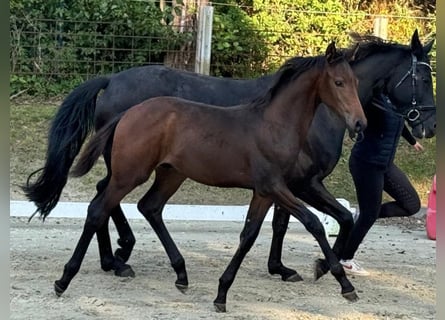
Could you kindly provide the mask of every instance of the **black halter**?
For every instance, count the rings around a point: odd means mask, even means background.
[[[411,106],[406,109],[408,110],[398,113],[402,116],[409,122],[414,124],[420,117],[422,111],[432,110],[435,109],[435,106],[425,106],[417,104],[416,96],[417,76],[416,71],[417,65],[423,65],[427,67],[432,71],[431,67],[427,62],[418,61],[416,56],[411,53],[412,61],[411,68],[407,72],[396,85],[394,89],[398,87],[410,76],[411,76],[412,91],[412,95]]]

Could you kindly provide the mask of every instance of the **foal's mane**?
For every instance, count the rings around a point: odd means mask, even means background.
[[[298,78],[304,73],[309,70],[313,68],[317,68],[321,69],[324,65],[326,59],[324,55],[312,57],[294,57],[287,60],[279,69],[276,73],[273,81],[267,92],[253,100],[249,105],[255,108],[263,108],[270,104],[270,103],[276,96],[280,91]]]
[[[378,53],[387,53],[391,51],[399,50],[407,52],[411,52],[411,47],[397,43],[392,41],[388,41],[376,36],[368,35],[361,35],[357,33],[351,32],[350,37],[352,38],[353,42],[349,48],[342,50],[347,55],[351,55],[355,50],[354,57],[354,62],[356,62]]]

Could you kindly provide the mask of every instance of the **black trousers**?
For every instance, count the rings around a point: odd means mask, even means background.
[[[341,255],[341,259],[352,259],[362,241],[375,222],[379,218],[409,216],[419,212],[421,204],[419,197],[416,191],[405,174],[392,162],[388,168],[383,168],[370,164],[366,163],[355,157],[351,156],[349,160],[349,169],[355,185],[359,209],[359,216],[353,227],[346,244],[345,249]],[[382,204],[383,190],[395,200]]]

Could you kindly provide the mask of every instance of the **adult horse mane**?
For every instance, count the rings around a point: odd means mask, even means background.
[[[379,37],[371,35],[361,35],[351,31],[350,36],[356,45],[358,45],[358,50],[355,51],[354,58],[355,60],[359,60],[364,59],[374,54],[379,53],[383,53],[387,52],[396,48],[405,50],[406,46],[393,41],[383,39]]]

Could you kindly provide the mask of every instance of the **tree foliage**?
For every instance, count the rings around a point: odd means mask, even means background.
[[[14,92],[26,86],[29,94],[42,93],[49,95],[54,94],[83,80],[89,76],[111,73],[137,65],[148,63],[162,63],[166,53],[180,46],[182,41],[190,40],[190,34],[179,34],[169,25],[164,22],[171,19],[173,7],[169,6],[166,11],[161,11],[154,1],[91,0],[87,1],[61,0],[11,0],[10,5],[10,44],[11,86]]]
[[[10,0],[10,48],[11,86],[13,93],[26,89],[28,94],[39,94],[52,95],[72,90],[73,86],[89,77],[114,72],[138,65],[164,62],[172,51],[193,47],[189,45],[195,36],[194,31],[180,32],[172,24],[186,0],[160,1],[148,0],[110,1],[96,0],[79,1],[71,0]],[[382,1],[366,0],[219,0],[213,3],[214,9],[212,44],[211,75],[241,78],[258,76],[275,70],[286,58],[296,55],[314,55],[323,53],[328,43],[334,39],[340,47],[349,45],[349,32],[353,31],[372,35],[374,20],[378,14],[388,17],[388,39],[407,44],[415,27],[425,40],[435,36],[435,2],[422,0],[390,0]],[[435,45],[432,54],[435,61]]]

